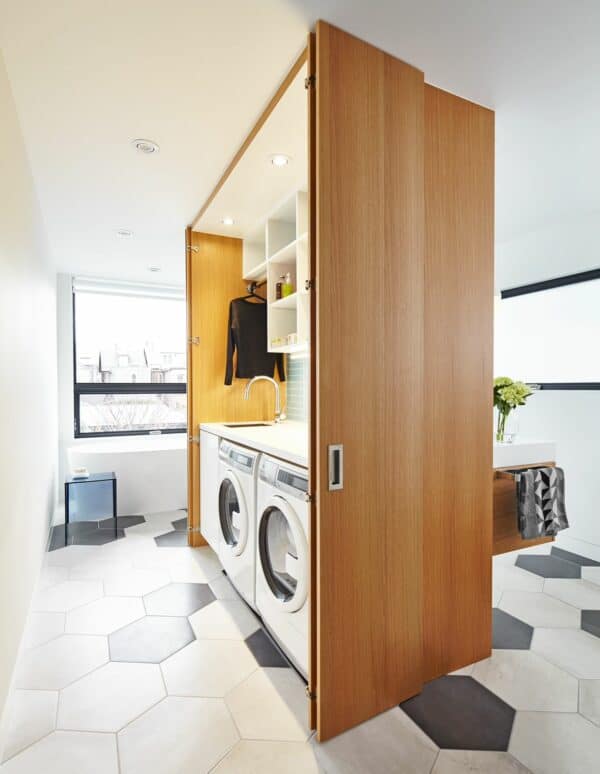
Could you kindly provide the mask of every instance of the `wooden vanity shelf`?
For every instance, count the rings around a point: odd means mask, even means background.
[[[528,540],[522,538],[518,529],[516,483],[513,473],[514,471],[540,467],[554,467],[556,462],[546,462],[533,465],[513,466],[494,470],[493,493],[493,554],[496,555],[553,541],[554,537],[547,537]]]

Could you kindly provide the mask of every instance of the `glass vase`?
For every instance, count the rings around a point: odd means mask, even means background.
[[[512,411],[507,414],[497,411],[497,418],[495,439],[497,443],[504,444],[513,444],[518,434],[518,421],[515,415],[514,411]]]

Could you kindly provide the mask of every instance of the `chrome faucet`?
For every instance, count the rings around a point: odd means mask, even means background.
[[[246,401],[249,399],[251,387],[255,382],[263,380],[267,381],[273,385],[275,389],[275,422],[278,423],[282,421],[285,417],[283,416],[281,411],[280,392],[279,384],[272,378],[264,375],[258,375],[249,380],[244,390],[243,397]]]

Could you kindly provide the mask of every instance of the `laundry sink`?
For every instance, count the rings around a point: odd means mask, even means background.
[[[223,427],[224,426],[230,428],[245,428],[270,426],[273,423],[265,422],[248,423],[242,422],[238,422],[236,423],[224,423]]]

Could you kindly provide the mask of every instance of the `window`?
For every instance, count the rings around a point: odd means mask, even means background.
[[[186,313],[183,289],[77,278],[73,283],[73,317],[75,437],[146,434],[153,432],[185,432],[187,424]]]
[[[495,376],[505,375],[539,386],[543,389],[600,389],[600,350],[598,346],[600,339],[600,269],[503,291],[496,304],[495,323]]]

